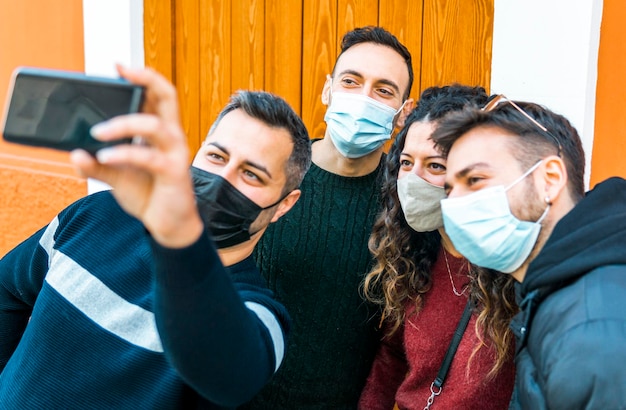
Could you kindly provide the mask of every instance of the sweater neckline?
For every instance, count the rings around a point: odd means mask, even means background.
[[[227,270],[231,273],[236,273],[248,271],[252,269],[256,269],[256,265],[252,256],[253,255],[251,255],[232,265],[226,267]]]
[[[352,177],[339,175],[326,170],[312,162],[310,168],[307,173],[307,177],[313,180],[315,183],[327,186],[344,187],[370,187],[375,184],[382,172],[386,157],[384,152],[375,170],[368,174],[361,176]]]

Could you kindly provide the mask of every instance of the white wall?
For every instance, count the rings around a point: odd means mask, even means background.
[[[495,0],[495,5],[491,93],[503,93],[512,99],[539,103],[569,119],[581,135],[586,155],[586,183],[588,187],[593,139],[598,52],[603,1],[599,0]]]
[[[85,70],[87,74],[107,76],[116,76],[115,63],[133,67],[144,67],[143,30],[143,0],[83,0],[83,9],[85,60]],[[109,188],[106,184],[96,180],[88,179],[88,192],[90,193]]]

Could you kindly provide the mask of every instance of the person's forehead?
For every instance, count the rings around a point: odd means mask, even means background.
[[[354,45],[344,52],[338,59],[335,68],[335,74],[339,74],[344,71],[354,71],[360,73],[365,77],[369,77],[377,79],[388,79],[394,81],[403,89],[399,91],[404,92],[408,86],[409,76],[407,64],[401,55],[392,48],[384,45],[369,42]]]
[[[239,157],[243,160],[252,161],[263,164],[270,169],[281,170],[291,154],[293,143],[289,133],[284,127],[275,127],[267,124],[259,119],[250,116],[243,109],[235,109],[225,115],[217,125],[213,133],[207,138],[207,142],[215,144],[228,151],[229,155]]]
[[[447,156],[447,165],[448,175],[452,175],[468,167],[477,167],[485,169],[498,170],[504,171],[510,169],[515,169],[519,167],[518,161],[513,154],[513,146],[512,141],[513,135],[501,129],[494,127],[477,127],[464,134],[454,142]]]
[[[419,146],[425,146],[434,147],[434,143],[431,137],[432,133],[434,129],[434,123],[426,121],[416,121],[410,125],[407,134],[405,141],[405,149],[412,147]]]

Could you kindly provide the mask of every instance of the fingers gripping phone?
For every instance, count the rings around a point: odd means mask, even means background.
[[[138,112],[143,101],[143,87],[132,84],[122,78],[110,78],[90,76],[77,72],[25,67],[19,67],[13,73],[9,88],[2,129],[3,138],[7,141],[26,145],[47,147],[61,150],[84,149],[92,154],[104,147],[121,143],[130,143],[132,138],[110,142],[101,142],[92,138],[89,132],[93,125],[119,115]]]

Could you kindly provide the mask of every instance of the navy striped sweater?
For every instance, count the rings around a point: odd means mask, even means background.
[[[134,409],[209,408],[233,407],[251,398],[267,381],[279,366],[283,356],[285,333],[288,329],[288,317],[284,307],[275,301],[251,258],[224,269],[207,233],[188,248],[174,250],[161,247],[152,240],[140,222],[123,211],[109,192],[101,192],[81,199],[61,212],[52,222],[7,254],[0,262],[0,409],[72,408],[81,409]]]

